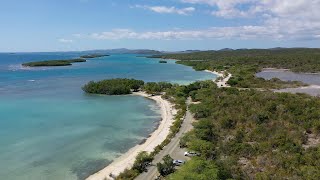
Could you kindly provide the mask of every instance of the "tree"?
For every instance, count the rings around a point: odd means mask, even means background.
[[[219,173],[218,167],[215,165],[213,161],[207,161],[203,159],[195,157],[193,159],[189,161],[183,166],[173,174],[169,176],[168,180],[183,180],[187,179],[192,180],[210,180],[227,179],[222,177]]]
[[[175,164],[174,166],[173,159],[169,156],[171,155],[165,155],[163,159],[163,163],[157,163],[157,168],[159,172],[162,176],[166,176],[174,172],[175,168],[174,170]]]
[[[140,172],[141,173],[147,170],[148,165],[152,162],[153,158],[153,157],[148,154],[147,152],[143,151],[138,154],[134,163],[133,168],[134,169]]]

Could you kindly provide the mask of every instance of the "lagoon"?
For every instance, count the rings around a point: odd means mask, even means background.
[[[277,78],[278,78],[284,81],[300,81],[309,85],[311,85],[310,86],[298,88],[290,88],[278,90],[275,91],[279,92],[283,92],[300,93],[305,93],[314,96],[320,96],[320,74],[312,73],[298,73],[292,72],[288,70],[270,69],[266,69],[261,72],[257,73],[257,77],[261,77],[266,79]]]

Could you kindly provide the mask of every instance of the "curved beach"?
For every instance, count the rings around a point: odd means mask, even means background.
[[[133,164],[138,153],[142,151],[152,152],[156,146],[162,143],[166,138],[170,131],[170,127],[174,120],[174,116],[176,112],[173,105],[168,101],[164,99],[160,96],[151,96],[143,92],[137,92],[132,95],[137,95],[145,97],[154,100],[160,106],[161,110],[161,115],[162,119],[158,127],[143,144],[137,145],[129,150],[124,154],[118,158],[114,160],[111,164],[106,167],[98,172],[88,177],[87,180],[98,180],[113,179],[109,175],[117,176],[126,169],[131,168]]]

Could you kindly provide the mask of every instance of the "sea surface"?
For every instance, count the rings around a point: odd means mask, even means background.
[[[320,74],[302,73],[296,73],[289,71],[280,70],[274,69],[270,69],[272,70],[265,70],[256,74],[258,76],[256,77],[261,77],[267,79],[278,78],[284,81],[299,81],[304,83],[310,85],[310,86],[299,88],[289,88],[285,89],[277,90],[277,92],[282,92],[301,93],[305,93],[314,96],[320,96]]]
[[[99,80],[109,78],[134,78],[146,81],[164,81],[182,84],[187,84],[194,81],[216,78],[213,74],[204,72],[196,72],[192,68],[177,64],[172,60],[165,64],[158,63],[159,59],[150,59],[134,55],[114,54],[108,57],[90,59],[84,63],[79,63],[66,67],[49,67],[27,68],[20,66],[23,62],[54,59],[65,59],[79,57],[82,53],[75,52],[67,53],[0,53],[0,179],[15,180],[70,180],[83,179],[104,167],[117,157],[146,138],[154,129],[161,118],[159,108],[153,101],[139,96],[111,96],[89,95],[82,92],[81,87],[90,80]]]

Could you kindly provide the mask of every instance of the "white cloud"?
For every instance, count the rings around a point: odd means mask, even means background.
[[[63,43],[73,43],[73,40],[69,39],[66,39],[62,38],[57,40],[60,42]]]
[[[194,30],[182,30],[180,29],[164,31],[150,31],[138,32],[128,29],[116,29],[109,31],[98,33],[94,33],[87,35],[87,39],[88,38],[99,40],[118,40],[125,39],[148,40],[192,40],[215,39],[269,39],[280,40],[285,38],[288,39],[294,39],[290,32],[286,32],[280,31],[278,27],[272,24],[269,26],[246,26],[224,27],[214,27],[206,29]],[[296,33],[294,30],[292,33]]]
[[[212,14],[221,17],[231,18],[232,17],[249,17],[256,14],[263,13],[270,14],[274,16],[287,17],[292,17],[290,16],[296,17],[300,16],[304,17],[320,19],[320,0],[260,0],[180,0],[184,3],[195,4],[206,4],[213,7],[217,8],[217,10],[213,10]],[[246,8],[242,7],[246,6]]]
[[[173,6],[169,7],[165,6],[154,6],[140,5],[136,5],[133,7],[140,8],[141,8],[149,10],[157,13],[166,14],[172,14],[187,15],[195,11],[195,9],[194,7],[178,8],[177,8]]]
[[[235,7],[239,4],[248,4],[254,2],[258,0],[180,0],[185,3],[198,4],[206,4],[210,6],[214,6],[218,8],[218,10],[214,10],[211,14],[215,16],[227,18],[238,17],[248,17],[252,14],[251,11],[246,11],[238,9]]]
[[[76,33],[71,35],[77,38],[81,38],[83,35],[80,33]]]
[[[319,39],[320,25],[320,0],[239,0],[181,0],[182,2],[192,4],[206,4],[208,8],[212,9],[212,15],[224,18],[254,17],[259,20],[253,25],[244,24],[237,26],[215,27],[204,29],[190,30],[177,28],[166,31],[145,31],[139,32],[129,29],[114,29],[109,31],[94,33],[87,35],[83,35],[79,34],[73,37],[81,38],[79,37],[101,40],[139,39],[148,40],[191,40],[214,39],[249,39],[256,40],[260,39],[277,40],[300,40]],[[133,8],[144,8],[159,13],[173,13],[185,15],[193,12],[196,9],[192,7],[180,9],[174,7],[156,6],[141,6],[137,5]]]
[[[184,3],[195,4],[204,4],[208,5],[212,12],[212,15],[223,18],[254,18],[258,19],[261,25],[260,26],[268,29],[274,33],[275,37],[279,37],[293,39],[311,39],[316,37],[320,31],[320,0],[250,0],[180,0]]]

